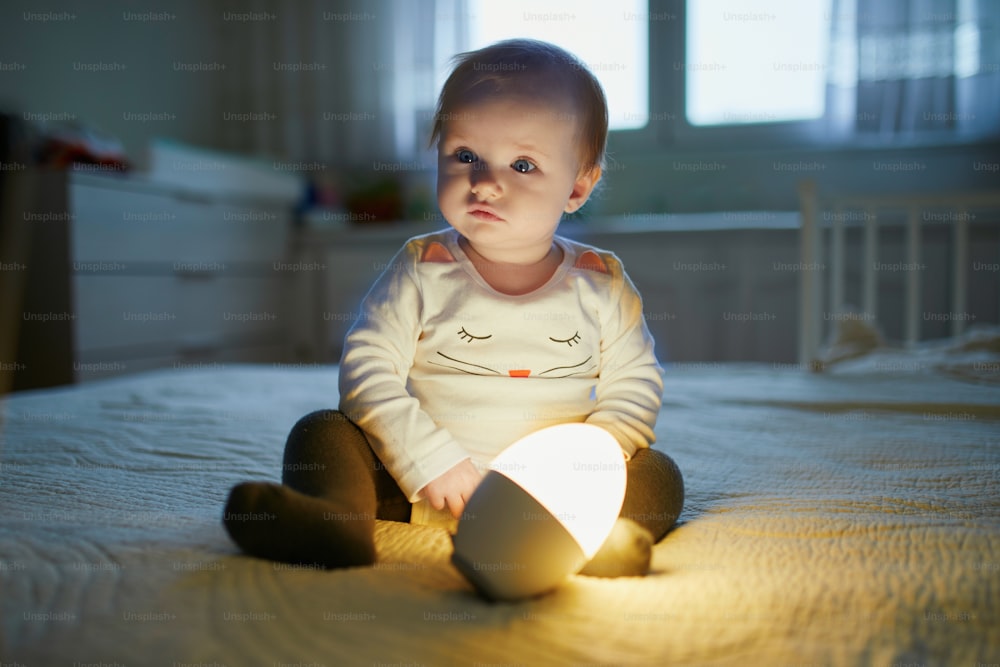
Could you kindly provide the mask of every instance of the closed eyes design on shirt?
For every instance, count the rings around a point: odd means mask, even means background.
[[[428,361],[429,364],[445,367],[472,375],[489,376],[531,377],[562,378],[584,374],[594,369],[597,365],[591,362],[594,356],[590,355],[575,363],[559,365],[537,372],[532,369],[510,369],[505,373],[498,369],[461,358],[455,355],[437,351],[437,360]],[[554,354],[563,356],[563,347],[572,348],[582,341],[579,331],[576,331],[568,337],[548,336]],[[471,346],[478,346],[494,337],[491,333],[470,331],[463,325],[457,332],[459,340]],[[571,358],[567,361],[577,361]]]
[[[579,330],[551,332],[554,336],[543,332],[521,333],[517,336],[532,336],[531,340],[524,338],[525,343],[530,345],[532,361],[527,364],[490,361],[488,353],[492,344],[499,343],[492,331],[481,330],[474,325],[462,325],[455,333],[454,343],[446,346],[447,352],[439,350],[426,363],[467,374],[479,376],[561,378],[588,374],[596,369],[595,355],[599,354],[596,346],[591,346],[588,355],[586,338]],[[435,240],[422,249],[420,259],[421,263],[448,264],[456,262],[455,256],[445,244]],[[574,260],[573,269],[604,274],[610,274],[609,266],[596,251],[587,249]],[[476,155],[465,149],[456,152],[456,158],[464,162],[476,159]],[[534,169],[521,169],[526,165],[512,164],[512,168],[532,174]],[[545,362],[535,365],[540,353]],[[537,368],[554,364],[542,371]]]

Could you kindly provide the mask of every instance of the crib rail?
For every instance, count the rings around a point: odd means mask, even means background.
[[[964,313],[967,304],[969,261],[969,221],[976,210],[1000,211],[1000,191],[961,192],[932,194],[821,197],[814,181],[803,181],[799,187],[801,223],[800,250],[801,271],[800,280],[799,363],[805,367],[812,365],[817,358],[825,331],[823,314],[824,292],[830,313],[842,314],[847,304],[845,300],[845,231],[847,226],[859,224],[863,227],[863,258],[861,311],[858,315],[872,322],[878,322],[879,219],[889,214],[903,214],[905,218],[905,262],[904,343],[909,346],[919,341],[923,272],[917,269],[922,263],[922,226],[926,219],[951,225],[951,281],[950,310],[955,313]],[[964,331],[965,318],[955,317],[949,323],[951,336]],[[824,267],[828,258],[830,267],[829,278],[824,286]],[[829,253],[824,250],[824,236],[828,237]]]

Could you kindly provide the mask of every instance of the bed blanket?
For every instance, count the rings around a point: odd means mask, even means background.
[[[388,522],[377,523],[378,565],[331,572],[281,565],[242,556],[227,538],[220,521],[227,490],[242,479],[278,480],[284,437],[298,416],[338,404],[336,367],[231,366],[164,370],[64,388],[19,393],[3,399],[0,453],[0,656],[4,664],[39,665],[722,665],[986,665],[1000,663],[1000,391],[996,361],[973,373],[948,373],[927,365],[906,369],[854,365],[821,375],[773,365],[705,364],[669,366],[656,446],[675,458],[686,477],[687,499],[680,525],[655,547],[651,573],[643,578],[602,579],[574,576],[550,596],[514,603],[491,604],[479,598],[450,564],[450,537],[441,529]]]

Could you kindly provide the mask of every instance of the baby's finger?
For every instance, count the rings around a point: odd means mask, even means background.
[[[431,505],[436,510],[441,510],[445,508],[446,504],[446,499],[443,495],[432,490],[428,489],[426,493],[427,498]]]
[[[452,514],[456,519],[460,517],[465,505],[465,498],[460,495],[449,498],[448,505]]]

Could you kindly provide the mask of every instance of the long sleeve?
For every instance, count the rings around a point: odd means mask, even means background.
[[[413,267],[416,261],[412,247],[408,245],[398,252],[364,299],[359,317],[346,336],[339,377],[341,410],[366,433],[374,451],[411,501],[416,502],[424,485],[470,455],[447,430],[438,426],[407,389],[407,377],[414,358],[416,344],[421,331],[422,298]]]
[[[608,316],[602,321],[601,360],[598,382],[595,389],[596,405],[586,421],[605,429],[615,436],[627,457],[631,457],[638,449],[647,447],[655,441],[654,426],[662,403],[663,380],[653,349],[654,344],[643,317],[641,297],[616,259],[608,264],[615,275],[615,288],[609,296]]]

